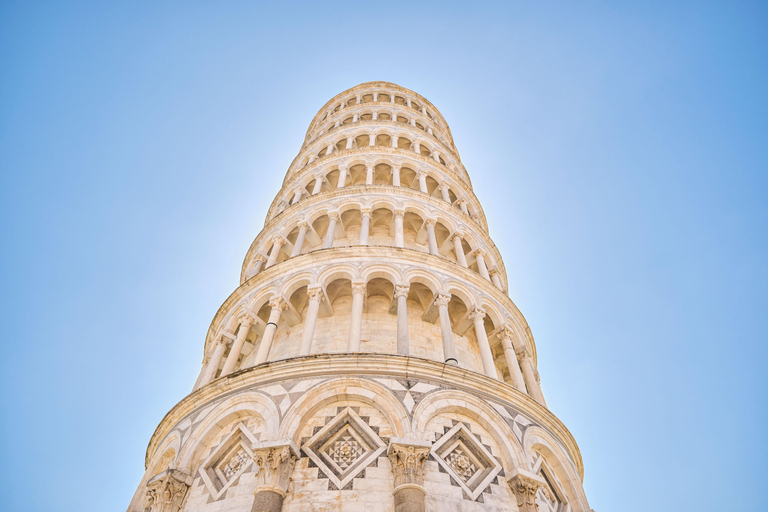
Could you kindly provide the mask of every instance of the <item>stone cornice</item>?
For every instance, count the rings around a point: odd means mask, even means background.
[[[485,398],[504,401],[533,418],[564,444],[583,482],[584,472],[583,463],[579,448],[571,433],[556,416],[529,396],[500,381],[476,372],[455,366],[420,358],[398,355],[352,353],[354,354],[320,354],[269,362],[232,373],[226,377],[220,378],[186,396],[167,413],[156,429],[149,443],[145,458],[145,468],[159,444],[175,425],[190,413],[222,395],[243,388],[299,377],[314,378],[325,376],[355,376],[366,375],[421,379],[443,383]]]

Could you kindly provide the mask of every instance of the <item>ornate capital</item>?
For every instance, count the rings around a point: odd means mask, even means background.
[[[286,241],[283,237],[279,236],[275,236],[272,241],[274,245],[279,247],[280,246],[284,245],[286,242]]]
[[[516,350],[516,354],[518,361],[522,362],[527,359],[530,359],[531,357],[530,353],[528,351],[526,346]]]
[[[250,311],[245,311],[239,319],[239,321],[242,326],[247,329],[256,322],[255,315]]]
[[[145,498],[144,508],[146,512],[178,512],[180,509],[185,496],[192,479],[182,472],[177,470],[169,469],[153,477],[147,484],[147,492]]]
[[[395,211],[394,209],[393,216],[395,218],[403,218],[405,213],[405,210],[400,209],[396,209]]]
[[[451,294],[447,293],[437,293],[434,299],[435,304],[439,307],[443,307],[443,306],[447,307],[451,299]]]
[[[361,215],[364,217],[370,217],[372,212],[371,208],[362,208],[361,211]]]
[[[432,443],[413,439],[392,438],[388,451],[388,456],[394,476],[394,483],[395,489],[403,485],[409,484],[414,485],[423,486],[424,474],[424,463],[429,457]]]
[[[405,297],[407,298],[407,296],[409,292],[409,286],[407,285],[396,285],[395,287],[394,294],[396,298]]]
[[[307,221],[303,220],[298,222],[297,227],[300,229],[305,229],[305,230],[309,228],[309,224]]]
[[[318,286],[319,287],[307,288],[307,292],[310,301],[314,300],[320,302],[324,299],[324,296],[322,288]]]
[[[479,248],[472,252],[477,257],[481,256],[485,256],[485,254],[487,254],[486,250],[483,248]]]
[[[538,512],[538,507],[535,502],[536,494],[539,488],[544,487],[544,481],[537,475],[531,474],[526,472],[524,473],[518,470],[508,479],[508,483],[516,499],[519,512]]]
[[[272,310],[277,310],[282,311],[287,308],[287,303],[283,299],[283,298],[279,296],[275,296],[269,300],[269,304]]]
[[[494,266],[493,268],[488,269],[489,275],[493,276],[494,275],[499,274],[499,272],[498,267]]]
[[[503,327],[499,332],[499,338],[501,339],[502,343],[504,349],[514,349],[513,345],[512,340],[514,336],[514,332],[508,327]]]
[[[428,227],[434,227],[436,223],[436,219],[432,218],[427,218],[425,222],[425,225]]]
[[[460,231],[456,231],[451,235],[451,239],[454,240],[459,239],[459,241],[463,241],[463,239],[464,233]]]
[[[366,283],[364,282],[353,282],[351,286],[352,286],[352,294],[355,295],[364,294],[366,290]]]
[[[469,318],[475,322],[477,321],[481,321],[485,318],[486,314],[486,311],[481,308],[476,308],[469,314]]]
[[[253,449],[253,459],[257,469],[255,474],[257,485],[254,494],[266,490],[273,491],[285,497],[293,470],[300,452],[291,439],[263,444],[263,446]]]
[[[334,211],[328,213],[329,220],[333,220],[338,221],[339,219],[339,213]]]

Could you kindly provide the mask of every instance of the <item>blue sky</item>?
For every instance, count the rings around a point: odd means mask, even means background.
[[[243,258],[316,111],[335,94],[366,80],[389,80],[415,90],[433,102],[447,118],[507,268],[511,295],[530,323],[537,342],[542,383],[550,407],[572,431],[583,453],[587,496],[596,511],[765,510],[767,381],[766,376],[768,109],[768,7],[758,2],[381,2],[377,3],[139,2],[7,2],[0,2],[0,248],[3,340],[0,372],[2,478],[1,510],[99,512],[125,509],[142,475],[145,448],[157,423],[191,388],[198,373],[206,330],[218,307],[236,286]]]

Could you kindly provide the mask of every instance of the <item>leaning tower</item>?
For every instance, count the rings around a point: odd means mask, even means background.
[[[202,368],[193,390],[164,417],[148,444],[144,474],[128,512],[493,511],[585,512],[590,509],[582,486],[583,466],[578,446],[569,431],[547,407],[540,386],[534,339],[524,317],[508,295],[506,271],[445,119],[428,100],[409,90],[388,82],[367,82],[337,95],[318,111],[258,234],[246,254],[238,286],[216,313],[205,338]]]

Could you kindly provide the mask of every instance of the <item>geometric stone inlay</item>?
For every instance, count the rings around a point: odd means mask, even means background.
[[[432,448],[432,453],[440,464],[459,484],[468,495],[474,500],[480,495],[501,470],[500,464],[462,423],[458,423],[436,441]]]
[[[317,464],[340,490],[345,486],[381,454],[388,447],[378,436],[351,408],[347,407],[343,410],[324,427],[308,440],[302,448],[316,465]]]
[[[212,496],[214,500],[218,500],[234,482],[250,465],[253,461],[253,454],[252,447],[259,442],[243,425],[239,425],[228,439],[203,462],[200,468],[200,474],[202,479]]]

